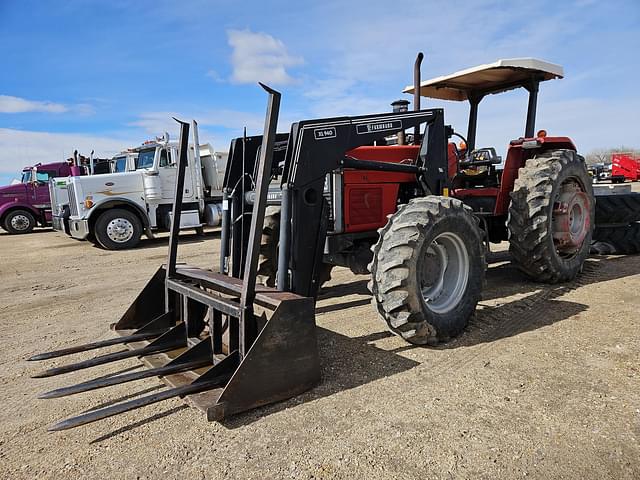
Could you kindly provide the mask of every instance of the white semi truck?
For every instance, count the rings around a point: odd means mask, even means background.
[[[53,229],[70,235],[69,222],[70,211],[69,208],[69,199],[67,191],[67,185],[71,176],[61,177],[50,178],[49,183],[49,193],[51,201],[52,213],[52,225]],[[106,162],[106,171],[104,166],[94,171],[92,160],[90,166],[85,168],[83,175],[98,175],[108,173],[115,173],[129,171],[134,171],[136,168],[135,163],[137,158],[137,154],[133,149],[119,153]]]
[[[178,145],[166,136],[146,143],[134,150],[137,154],[135,171],[84,177],[69,177],[67,185],[70,215],[68,221],[70,235],[75,238],[94,240],[105,249],[114,250],[132,248],[138,244],[143,233],[152,239],[154,231],[165,231],[170,228],[172,206],[174,202],[178,152]],[[219,226],[222,214],[222,185],[227,159],[227,153],[215,152],[209,144],[198,145],[197,124],[193,121],[195,142],[189,146],[184,188],[184,199],[180,225],[182,229],[202,229],[204,225]],[[193,144],[200,146],[194,150]]]

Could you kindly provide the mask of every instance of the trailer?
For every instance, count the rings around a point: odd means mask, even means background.
[[[612,172],[611,170],[611,179],[612,183],[622,183],[626,181],[632,181],[630,182],[638,181],[640,177],[640,158],[636,158],[630,153],[615,153],[611,155]]]
[[[155,232],[169,230],[171,223],[171,208],[175,197],[176,165],[178,154],[176,142],[170,142],[167,133],[163,137],[147,142],[132,150],[136,155],[135,170],[92,177],[70,177],[67,184],[67,194],[69,201],[69,233],[73,238],[94,240],[102,247],[109,250],[133,248],[138,244],[143,233],[152,239]],[[187,172],[184,189],[184,201],[180,227],[184,229],[194,228],[199,231],[205,226],[217,226],[221,223],[222,207],[222,181],[226,164],[227,154],[214,151],[211,145],[198,143],[197,125],[194,120],[193,136],[195,141],[188,148]]]

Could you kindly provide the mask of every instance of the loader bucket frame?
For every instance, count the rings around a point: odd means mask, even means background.
[[[255,198],[248,221],[241,280],[239,264],[235,266],[234,276],[176,263],[190,125],[180,121],[180,152],[177,164],[176,194],[173,207],[167,264],[157,271],[119,321],[111,326],[120,337],[34,356],[29,360],[43,360],[118,344],[126,345],[128,349],[102,355],[80,362],[46,370],[34,377],[46,377],[138,356],[150,369],[104,377],[44,393],[41,398],[54,398],[152,377],[160,377],[170,388],[58,422],[49,430],[64,430],[174,397],[181,397],[207,413],[208,420],[220,420],[237,413],[292,397],[313,387],[320,379],[320,368],[316,336],[314,302],[311,298],[256,285],[259,244],[266,204],[268,186],[271,175],[280,99],[279,93],[261,84],[269,95],[264,133],[255,149],[257,161],[254,166]]]
[[[322,261],[327,233],[330,205],[324,195],[324,187],[327,175],[338,170],[349,169],[411,173],[416,175],[416,186],[426,194],[440,195],[449,186],[447,156],[448,130],[444,123],[444,109],[434,108],[425,110],[309,120],[293,123],[289,134],[278,138],[286,145],[281,170],[271,172],[281,176],[281,202],[277,286],[278,290],[294,292],[305,297],[315,297],[319,287],[317,280]],[[223,218],[220,269],[239,277],[240,266],[244,264],[244,252],[250,251],[247,237],[242,235],[251,217],[244,214],[247,208],[246,192],[252,191],[250,179],[255,169],[261,142],[261,137],[236,138],[231,145],[224,187],[224,196],[231,208]],[[357,159],[347,156],[347,152],[360,146],[369,145],[395,133],[413,128],[419,129],[423,124],[424,128],[418,158],[407,159],[407,163],[392,163]]]

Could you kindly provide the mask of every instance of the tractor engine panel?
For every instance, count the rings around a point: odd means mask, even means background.
[[[375,230],[387,224],[387,216],[394,213],[397,209],[399,188],[401,184],[416,184],[416,178],[414,174],[408,173],[345,169],[342,176],[343,180],[343,195],[344,229],[345,233]],[[364,146],[348,151],[347,155],[360,160],[414,164],[418,155],[419,147],[410,145],[400,146]]]

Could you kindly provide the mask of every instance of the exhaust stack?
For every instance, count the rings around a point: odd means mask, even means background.
[[[416,58],[414,65],[414,97],[413,101],[414,105],[414,111],[419,111],[421,106],[420,103],[420,94],[421,72],[421,64],[425,55],[421,52],[419,52]],[[420,142],[420,129],[417,125],[414,130],[414,144],[419,146]]]

